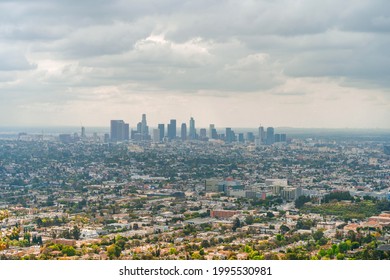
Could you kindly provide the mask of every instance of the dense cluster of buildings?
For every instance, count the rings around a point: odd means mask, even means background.
[[[175,120],[170,121],[166,133],[162,124],[150,134],[145,115],[135,130],[130,131],[129,125],[120,120],[112,120],[110,132],[104,141],[97,135],[88,135],[83,128],[79,137],[64,134],[50,138],[34,137],[24,134],[12,139],[0,140],[0,258],[53,258],[100,259],[115,258],[216,259],[293,258],[288,252],[305,248],[305,258],[336,258],[333,254],[321,251],[350,240],[353,232],[360,235],[359,246],[349,249],[338,257],[353,258],[363,252],[374,237],[380,249],[390,240],[387,228],[390,224],[387,212],[390,189],[390,159],[385,150],[386,142],[365,137],[315,137],[299,136],[287,140],[285,135],[277,136],[271,128],[237,134],[227,128],[224,134],[217,133],[215,126],[197,131],[194,119],[190,120],[189,129],[183,124],[178,138]],[[368,212],[352,218],[331,214],[308,213],[304,208],[296,208],[296,201],[305,198],[311,210],[324,204],[328,195],[347,192],[354,200],[339,202],[338,207],[351,208],[365,200]]]
[[[256,145],[270,145],[281,142],[287,142],[287,138],[286,134],[275,133],[273,127],[264,128],[261,125],[258,129],[258,133],[248,132],[246,134],[241,132],[237,133],[229,127],[225,128],[224,133],[219,133],[214,124],[209,124],[209,129],[203,128],[199,129],[199,134],[195,125],[195,121],[193,117],[190,117],[188,129],[186,123],[182,123],[179,131],[176,119],[171,119],[169,123],[166,125],[162,123],[158,124],[157,128],[153,129],[150,134],[146,119],[146,115],[143,113],[141,122],[138,123],[136,130],[129,130],[129,125],[122,120],[111,120],[110,129],[110,135],[105,135],[105,140],[109,140],[111,142],[116,142],[132,140],[137,141],[148,141],[152,140],[155,143],[178,140],[184,141],[191,140],[200,140],[204,141],[211,140],[221,140],[227,143],[232,143],[236,142],[243,143],[256,143]]]

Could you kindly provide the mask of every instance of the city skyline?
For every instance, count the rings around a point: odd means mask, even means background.
[[[80,126],[106,126],[107,120],[114,119],[136,120],[146,111],[150,116],[149,123],[158,123],[158,119],[170,120],[173,116],[179,120],[186,120],[193,116],[199,125],[206,127],[210,119],[220,127],[258,127],[258,121],[279,126],[307,128],[390,128],[390,98],[388,36],[390,29],[390,3],[386,1],[328,1],[324,3],[317,1],[241,1],[235,4],[229,1],[214,3],[202,1],[154,1],[150,3],[118,1],[102,2],[48,2],[44,0],[1,1],[0,9],[0,126]]]
[[[146,114],[142,114],[142,121],[137,124],[136,129],[130,129],[130,125],[123,120],[110,120],[110,134],[105,133],[104,138],[104,142],[119,142],[132,140],[133,141],[150,141],[157,143],[180,140],[183,141],[192,140],[209,141],[220,140],[229,143],[237,142],[240,143],[255,143],[256,146],[267,145],[272,145],[275,143],[287,143],[287,137],[286,133],[275,133],[274,127],[267,127],[265,136],[263,126],[258,127],[258,133],[256,136],[253,132],[247,131],[245,137],[243,132],[234,131],[231,127],[225,127],[225,133],[218,134],[214,124],[209,125],[208,133],[209,137],[207,137],[207,129],[201,127],[197,128],[193,116],[189,120],[189,131],[185,122],[181,124],[179,132],[176,119],[171,119],[167,126],[167,134],[165,134],[165,124],[159,123],[157,127],[153,129],[149,135],[149,126],[147,126],[147,119]],[[60,141],[65,142],[70,142],[71,138],[70,134],[59,134]],[[86,139],[86,134],[85,127],[81,127],[81,139]],[[78,133],[74,133],[74,140],[79,139]],[[95,140],[97,140],[97,134],[94,133]]]

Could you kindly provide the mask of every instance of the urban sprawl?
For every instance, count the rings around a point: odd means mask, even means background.
[[[1,137],[0,142],[0,259],[75,259],[79,260],[124,259],[144,260],[155,259],[257,260],[320,259],[390,259],[390,135],[291,135],[270,127],[260,127],[252,131],[236,132],[231,128],[218,129],[212,124],[207,128],[197,129],[193,118],[176,129],[176,119],[149,131],[145,114],[133,131],[123,120],[111,120],[110,134],[89,133],[83,126],[79,134],[49,134],[20,133],[14,137]]]

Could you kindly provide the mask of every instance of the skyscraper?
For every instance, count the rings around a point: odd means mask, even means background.
[[[165,134],[165,125],[163,124],[158,124],[158,128],[159,130],[160,136],[159,140],[162,141],[163,141]]]
[[[206,140],[207,138],[207,130],[205,128],[201,128],[199,132],[199,138],[202,140]]]
[[[116,142],[121,141],[128,140],[129,136],[128,134],[129,132],[128,124],[127,124],[122,120],[111,120],[110,130],[111,140],[112,142]],[[127,132],[127,137],[126,135]]]
[[[192,140],[196,139],[196,132],[195,125],[195,121],[192,116],[190,119],[189,128],[189,139]]]
[[[209,127],[209,137],[210,139],[214,139],[213,134],[213,130],[215,130],[215,125],[214,124],[210,124]]]
[[[168,138],[169,140],[173,140],[175,139],[177,134],[176,133],[176,121],[175,119],[171,119],[169,124],[168,125]]]
[[[255,138],[254,133],[252,132],[247,132],[246,136],[246,140],[249,142],[254,142]]]
[[[265,133],[264,128],[265,127],[261,126],[259,128],[258,136],[260,140],[261,145],[262,144],[265,144],[266,140],[265,137]]]
[[[186,123],[182,123],[181,128],[181,140],[183,141],[187,140],[187,128]]]
[[[126,123],[124,125],[124,139],[122,140],[129,140],[129,138],[130,130],[129,125],[130,124]]]
[[[146,116],[146,114],[142,114],[141,127],[140,131],[141,135],[141,139],[144,140],[149,140],[149,129],[147,125]]]
[[[233,139],[232,134],[232,129],[230,128],[226,128],[225,141],[226,143],[230,143],[233,141],[232,137]]]
[[[81,128],[81,138],[84,139],[86,138],[86,133],[85,128],[83,125]]]
[[[266,139],[266,143],[267,145],[271,145],[274,144],[275,139],[274,134],[274,128],[272,127],[268,127],[267,130]]]
[[[160,131],[157,127],[157,129],[153,129],[153,139],[152,137],[153,142],[157,143],[160,142]]]

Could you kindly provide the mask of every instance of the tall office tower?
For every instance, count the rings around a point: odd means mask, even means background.
[[[104,135],[104,143],[108,143],[110,140],[110,134],[106,133]]]
[[[110,133],[111,137],[111,141],[114,142],[126,140],[125,132],[126,132],[125,126],[125,122],[122,120],[111,120]]]
[[[130,124],[126,123],[124,125],[124,139],[122,140],[129,140],[130,130],[129,125]]]
[[[244,133],[239,133],[238,136],[238,142],[243,143],[244,141]]]
[[[199,133],[199,137],[202,141],[203,140],[207,139],[207,130],[205,128],[201,128]]]
[[[213,130],[215,129],[215,125],[214,124],[210,124],[209,127],[209,138],[212,139],[213,139]]]
[[[171,119],[170,122],[170,124],[168,124],[168,138],[169,140],[173,140],[175,139],[177,134],[176,133],[176,121],[175,119]]]
[[[147,125],[146,116],[146,114],[142,114],[141,127],[140,131],[141,135],[141,139],[144,140],[149,140],[149,129]]]
[[[159,143],[160,141],[160,131],[157,127],[157,129],[153,129],[153,137],[152,139],[154,143]]]
[[[247,132],[246,138],[248,142],[254,142],[255,138],[254,133],[252,132]]]
[[[195,125],[195,121],[192,116],[190,119],[189,128],[189,139],[192,140],[196,139],[196,132]]]
[[[281,134],[280,138],[281,136],[280,140],[281,138],[281,142],[286,142],[287,141],[287,137],[286,134]]]
[[[225,137],[225,141],[226,143],[230,143],[233,142],[232,135],[232,129],[230,128],[226,128]]]
[[[274,129],[273,127],[269,127],[267,128],[266,137],[266,143],[267,145],[271,145],[274,144],[274,139],[275,141],[274,134]]]
[[[274,136],[275,142],[281,142],[281,135],[279,134],[275,134]]]
[[[159,140],[162,141],[163,141],[165,134],[165,125],[163,124],[158,124],[158,127],[160,135]]]
[[[139,122],[137,124],[137,133],[141,133],[142,128],[142,124],[143,123]]]
[[[266,140],[265,139],[265,131],[263,126],[260,126],[259,129],[258,136],[259,138],[261,143],[264,144],[265,144]]]
[[[237,138],[235,133],[232,129],[231,134],[231,136],[232,142],[236,142],[237,140]]]
[[[86,134],[85,127],[81,127],[81,138],[84,139],[86,138]]]
[[[212,137],[210,138],[214,139],[218,139],[219,138],[218,135],[217,131],[214,127],[212,130],[211,136],[212,134]]]
[[[181,140],[183,141],[187,140],[187,128],[186,123],[182,123],[181,128]]]

